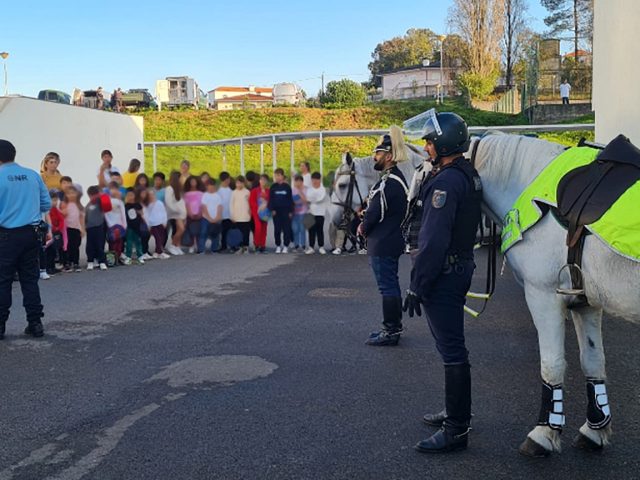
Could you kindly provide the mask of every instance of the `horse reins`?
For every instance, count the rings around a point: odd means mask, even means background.
[[[338,176],[343,175],[350,175],[346,198],[344,201],[332,202],[335,205],[342,206],[345,210],[343,217],[347,216],[347,210],[350,213],[355,213],[353,206],[352,208],[354,189],[358,196],[361,208],[365,207],[364,206],[364,199],[362,195],[356,178],[355,166],[352,162],[350,169],[348,173],[341,173],[337,174]]]
[[[470,292],[466,295],[470,297],[484,300],[483,305],[479,312],[466,308],[466,311],[476,318],[485,311],[489,300],[495,291],[497,275],[497,259],[498,237],[497,229],[498,221],[497,217],[486,204],[482,201],[482,209],[486,216],[490,221],[488,239],[485,237],[482,218],[479,225],[481,236],[480,245],[486,244],[489,248],[487,256],[487,275],[485,285],[485,293],[477,294]],[[482,138],[481,136],[473,145],[470,162],[474,169],[476,168],[475,164],[479,145]]]

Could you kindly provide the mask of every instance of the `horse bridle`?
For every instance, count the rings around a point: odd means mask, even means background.
[[[358,198],[362,209],[364,206],[364,199],[362,195],[357,181],[355,167],[355,163],[352,162],[349,171],[345,173],[337,173],[336,177],[343,175],[349,175],[349,182],[346,197],[344,201],[332,201],[332,204],[343,207],[346,215],[347,210],[355,214],[355,212],[352,206],[353,201],[353,197],[354,191],[358,194]],[[336,192],[333,192],[332,196],[333,195],[337,196]]]

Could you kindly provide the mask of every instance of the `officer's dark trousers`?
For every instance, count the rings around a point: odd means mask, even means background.
[[[471,259],[447,267],[436,280],[431,292],[420,292],[424,299],[424,305],[430,329],[435,340],[437,349],[441,356],[445,365],[464,364],[468,362],[468,352],[465,345],[464,326],[464,307],[466,295],[470,286],[475,264]]]
[[[399,257],[394,257],[370,256],[369,261],[375,277],[380,294],[384,297],[386,296],[393,297],[401,297],[401,293],[398,276],[398,269]]]
[[[12,303],[12,284],[16,271],[18,274],[23,296],[23,305],[25,309],[28,322],[39,321],[43,315],[43,311],[38,284],[39,276],[39,254],[41,247],[41,243],[33,226],[26,226],[14,229],[6,229],[0,228],[0,322],[3,323],[7,321]]]
[[[399,257],[370,256],[369,259],[382,298],[383,312],[383,326],[386,331],[391,332],[402,331],[402,299],[398,276],[398,269]]]

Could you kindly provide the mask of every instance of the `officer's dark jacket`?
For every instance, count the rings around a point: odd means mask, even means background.
[[[370,256],[393,257],[401,256],[405,248],[405,244],[400,226],[406,214],[407,204],[407,192],[401,183],[394,179],[387,177],[384,190],[387,208],[384,212],[384,218],[380,221],[383,215],[381,201],[382,196],[379,192],[371,199],[363,220],[363,228],[367,241],[367,251]],[[395,166],[388,172],[402,179],[406,187],[406,181],[401,171]],[[380,185],[380,181],[372,189],[376,190]]]
[[[418,251],[411,277],[411,290],[426,298],[435,281],[445,267],[445,263],[455,259],[472,261],[477,229],[480,222],[481,212],[482,190],[480,179],[472,165],[463,157],[459,157],[435,173],[432,172],[422,186],[420,195],[423,203],[423,214],[418,243]]]

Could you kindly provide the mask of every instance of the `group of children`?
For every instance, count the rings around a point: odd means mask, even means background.
[[[58,172],[59,156],[51,151],[43,161],[41,173],[50,191],[53,207],[45,219],[52,229],[44,244],[41,262],[41,278],[46,279],[62,270],[66,272],[80,271],[80,245],[85,238],[88,271],[97,268],[103,270],[119,264],[128,265],[134,260],[140,265],[151,259],[165,259],[188,252],[203,254],[208,248],[210,252],[233,252],[242,254],[250,251],[250,238],[253,233],[253,251],[265,254],[268,221],[273,219],[276,247],[275,253],[288,253],[292,244],[294,250],[314,254],[316,242],[320,253],[327,254],[324,245],[324,223],[327,193],[319,173],[310,173],[308,163],[301,164],[301,174],[294,176],[293,187],[286,183],[283,169],[276,169],[272,186],[268,175],[251,172],[233,179],[227,172],[222,172],[216,180],[206,173],[191,175],[189,161],[183,161],[179,171],[171,172],[168,181],[163,173],[157,172],[151,177],[139,172],[141,165],[137,159],[131,160],[128,170],[123,175],[112,164],[112,153],[105,149],[102,153],[102,164],[98,172],[98,184],[87,188],[87,204],[81,203],[82,187]],[[150,239],[154,238],[154,250],[150,249]]]

